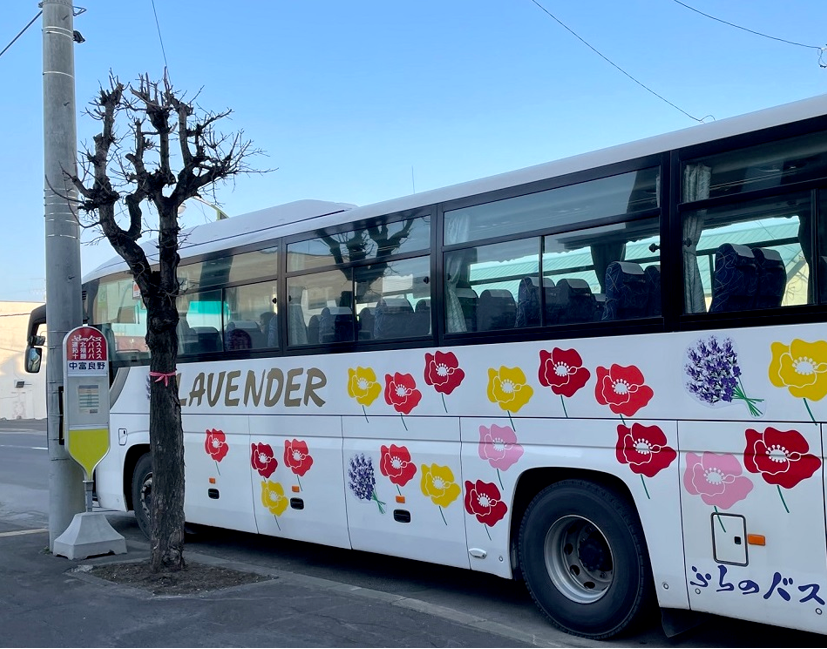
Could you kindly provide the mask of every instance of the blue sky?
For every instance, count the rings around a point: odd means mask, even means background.
[[[246,176],[218,189],[217,199],[230,216],[304,198],[367,204],[470,180],[690,126],[696,122],[649,93],[604,61],[528,0],[285,0],[222,2],[210,0],[154,0],[171,77],[178,89],[201,93],[199,103],[206,108],[235,110],[227,130],[241,129],[268,155],[253,162],[260,168],[279,168],[264,176]],[[827,92],[827,69],[818,68],[818,51],[760,38],[693,13],[672,0],[539,0],[549,11],[629,73],[691,115],[721,119]],[[43,206],[41,23],[39,19],[0,59],[2,142],[0,161],[4,205],[0,225],[8,235],[0,238],[0,300],[43,300],[45,282]],[[74,48],[79,113],[112,71],[126,82],[145,72],[159,79],[165,66],[150,0],[87,0],[74,24],[87,40]],[[748,28],[802,44],[824,46],[827,5],[823,0],[686,0],[694,8]],[[0,32],[0,49],[38,12],[36,0],[5,2]],[[81,248],[84,274],[114,255],[105,242]],[[215,215],[196,203],[185,212],[184,225],[194,225]],[[79,115],[79,144],[90,139],[99,124]]]

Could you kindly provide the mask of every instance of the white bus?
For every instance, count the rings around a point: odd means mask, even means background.
[[[183,415],[187,522],[391,555],[521,579],[552,624],[571,633],[597,639],[621,633],[649,606],[707,612],[814,632],[827,633],[827,530],[825,526],[824,441],[827,407],[827,95],[498,176],[368,206],[302,201],[196,227],[185,234],[182,245],[178,380]],[[97,495],[103,508],[134,511],[144,531],[152,488],[148,432],[148,354],[143,338],[146,311],[123,261],[115,261],[91,273],[84,283],[86,318],[110,338],[114,356],[111,392],[111,451],[96,470]]]

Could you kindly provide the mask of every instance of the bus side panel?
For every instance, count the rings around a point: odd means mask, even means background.
[[[242,415],[183,415],[185,459],[185,512],[187,521],[255,533],[257,529],[251,500],[250,447],[249,418]]]
[[[251,445],[250,452],[265,453],[256,461],[248,464],[252,482],[252,501],[259,533],[346,548],[350,548],[347,526],[342,465],[342,433],[341,418],[333,416],[265,416],[255,415],[250,417]],[[273,463],[265,460],[268,451],[272,453]],[[270,446],[261,449],[260,444]]]
[[[454,417],[407,417],[400,415],[383,416],[371,414],[369,418],[363,416],[343,417],[344,445],[343,467],[345,472],[347,513],[352,548],[464,568],[469,566],[463,521],[462,476],[460,464],[459,420]]]
[[[96,491],[100,505],[104,509],[126,511],[126,500],[130,495],[124,492],[124,486],[128,491],[131,487],[132,475],[124,476],[126,457],[130,449],[136,445],[149,445],[149,418],[147,414],[117,414],[111,413],[110,418],[109,451],[95,471]]]
[[[822,427],[804,423],[761,421],[747,422],[680,422],[683,513],[686,549],[686,571],[692,609],[822,633],[827,632],[827,620],[823,615],[827,592],[827,553],[825,539]]]
[[[640,518],[648,548],[660,607],[688,608],[683,567],[682,535],[679,502],[680,494],[677,456],[677,429],[674,421],[644,421],[639,423],[662,430],[666,441],[660,448],[663,460],[651,477],[635,472],[633,465],[620,461],[624,454],[618,451],[620,420],[520,419],[512,423],[502,418],[462,418],[462,461],[465,480],[475,485],[482,481],[482,489],[497,488],[508,507],[508,514],[500,521],[486,526],[476,515],[465,514],[469,547],[486,549],[486,557],[472,559],[472,569],[507,577],[512,576],[508,558],[510,520],[515,488],[523,471],[540,468],[583,470],[583,480],[596,473],[614,476],[625,484]],[[513,431],[512,449],[508,462],[501,459],[502,455],[486,441],[491,436],[509,435]]]

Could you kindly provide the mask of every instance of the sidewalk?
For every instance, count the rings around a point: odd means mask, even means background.
[[[187,551],[188,562],[200,561],[275,576],[273,580],[190,596],[153,596],[145,590],[119,585],[93,577],[78,566],[148,558],[148,543],[127,542],[128,554],[74,562],[48,553],[48,531],[21,530],[12,524],[0,521],[0,606],[0,646],[39,647],[116,647],[293,646],[437,646],[472,647],[535,646],[527,633],[524,643],[499,634],[494,622],[403,597],[293,573],[282,573],[254,565],[226,561]]]

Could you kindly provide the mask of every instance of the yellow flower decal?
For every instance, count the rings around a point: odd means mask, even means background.
[[[511,412],[517,412],[529,401],[533,394],[533,389],[527,384],[525,375],[519,367],[511,368],[501,366],[498,371],[493,368],[488,369],[489,379],[487,391],[488,397],[491,402],[498,403],[501,409]]]
[[[363,406],[368,406],[382,393],[382,386],[377,382],[376,375],[372,368],[367,368],[357,367],[356,369],[348,368],[348,395]]]
[[[454,482],[454,476],[449,466],[432,465],[421,465],[421,490],[423,494],[431,499],[434,504],[440,507],[446,507],[456,500],[459,496],[461,492],[461,487]]]
[[[288,505],[288,500],[285,496],[283,488],[281,484],[270,480],[266,480],[261,482],[262,490],[261,498],[264,506],[275,516],[279,516],[284,513]]]
[[[816,401],[822,399],[827,393],[827,341],[808,342],[795,338],[788,346],[776,341],[771,344],[772,358],[769,368],[769,380],[777,387],[787,387],[792,396]]]

